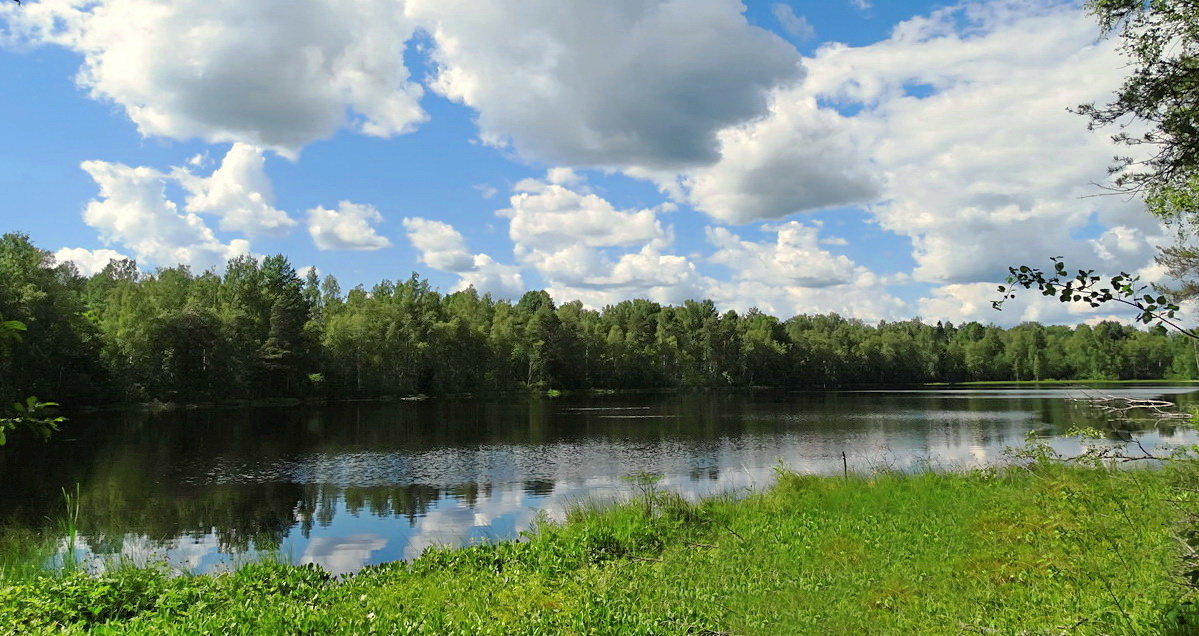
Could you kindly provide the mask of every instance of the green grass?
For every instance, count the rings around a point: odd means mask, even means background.
[[[1123,471],[1045,466],[1030,470],[833,478],[782,475],[774,488],[739,501],[722,498],[691,504],[661,492],[616,507],[576,509],[564,525],[546,524],[527,541],[429,551],[417,561],[372,567],[340,581],[315,568],[269,563],[248,565],[231,574],[173,578],[154,570],[127,568],[97,577],[74,571],[40,578],[16,577],[0,587],[0,631],[143,633],[740,634],[1187,633],[1176,615],[1184,607],[1178,523],[1192,506],[1188,491],[1177,488],[1181,469]]]

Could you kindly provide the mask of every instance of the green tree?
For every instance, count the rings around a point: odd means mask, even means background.
[[[334,277],[299,276],[284,256],[232,259],[222,275],[175,266],[141,273],[132,261],[116,261],[86,280],[70,266],[58,266],[21,235],[7,235],[0,244],[0,307],[7,346],[0,354],[0,385],[5,405],[33,393],[78,403],[94,400],[205,400],[231,396],[373,396],[471,392],[480,390],[745,386],[825,387],[870,383],[1061,378],[1187,378],[1199,376],[1199,346],[1159,329],[1140,331],[1113,324],[1067,328],[1025,324],[1010,330],[977,323],[928,325],[917,320],[871,324],[830,314],[779,319],[756,310],[721,313],[710,299],[666,306],[644,299],[623,301],[596,311],[574,301],[557,307],[546,291],[531,291],[514,303],[481,295],[471,288],[443,296],[416,274],[400,282],[381,281],[369,289],[359,285],[345,295]],[[1129,278],[1104,281],[1085,271],[1072,278],[1057,265],[1053,271],[1014,270],[1014,284],[1099,303],[1108,295],[1141,310],[1151,320],[1171,317],[1171,306]]]
[[[279,294],[273,302],[270,314],[268,335],[258,352],[267,373],[267,388],[283,395],[290,395],[301,377],[306,374],[307,349],[306,334],[304,330],[308,309],[297,291],[289,289]]]
[[[1087,6],[1097,19],[1103,32],[1119,36],[1122,51],[1130,62],[1130,71],[1112,102],[1104,105],[1085,104],[1077,110],[1090,119],[1092,129],[1113,126],[1119,128],[1112,140],[1127,147],[1148,147],[1147,158],[1119,157],[1111,168],[1117,188],[1145,195],[1151,211],[1165,219],[1192,222],[1199,189],[1199,106],[1194,98],[1199,91],[1199,6],[1191,0],[1088,0]]]
[[[556,313],[553,303],[544,292],[529,292],[526,297],[532,294],[544,295],[545,301],[525,304],[525,297],[521,302],[524,307],[536,307],[527,320],[524,335],[524,348],[527,358],[526,384],[531,387],[548,388],[558,386],[557,382],[563,375],[561,367],[565,361],[561,359],[562,349],[561,322]]]
[[[148,340],[152,343],[157,353],[154,357],[158,361],[153,377],[148,379],[156,396],[177,396],[185,400],[208,399],[219,396],[225,385],[224,372],[227,368],[219,322],[211,311],[191,306],[167,311],[154,320]]]
[[[309,359],[310,355],[305,328],[313,308],[296,271],[285,256],[279,254],[264,258],[261,266],[262,298],[270,303],[266,321],[266,333],[258,351],[258,356],[265,374],[265,387],[268,392],[278,395],[291,395],[301,384],[301,379],[306,376],[311,366]]]
[[[52,254],[34,246],[24,234],[6,234],[0,237],[0,317],[20,322],[29,329],[24,334],[22,346],[11,351],[0,368],[0,404],[8,404],[29,394],[97,399],[109,390],[100,357],[100,341],[93,315],[89,314],[82,300],[86,282],[71,265],[55,265]]]

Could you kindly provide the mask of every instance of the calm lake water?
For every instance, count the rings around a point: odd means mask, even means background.
[[[660,486],[694,497],[723,492],[743,493],[769,486],[776,466],[807,473],[840,474],[843,450],[851,470],[970,467],[1003,461],[1004,448],[1022,444],[1028,430],[1056,436],[1073,425],[1098,425],[1091,415],[1066,401],[1077,389],[986,388],[954,389],[587,397],[552,399],[456,400],[306,407],[77,415],[51,443],[22,440],[0,452],[0,554],[33,536],[65,550],[62,489],[79,489],[81,505],[76,555],[83,559],[129,558],[138,563],[166,560],[177,567],[203,573],[230,567],[266,551],[345,574],[368,564],[417,557],[426,547],[514,537],[543,512],[558,519],[572,503],[624,495],[634,489],[627,476],[643,472],[661,475]],[[1195,386],[1111,387],[1111,393],[1168,399],[1183,405],[1199,403]],[[1145,445],[1197,442],[1191,429],[1165,428],[1141,432]],[[1056,437],[1052,443],[1067,453],[1077,447],[1072,441]]]

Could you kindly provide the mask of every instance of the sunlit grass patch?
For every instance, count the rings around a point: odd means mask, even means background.
[[[775,487],[740,500],[723,497],[694,503],[656,489],[649,480],[642,496],[620,505],[580,505],[571,510],[566,524],[543,523],[524,541],[428,550],[418,561],[370,567],[353,576],[335,580],[316,568],[267,563],[247,566],[229,575],[172,577],[167,572],[133,568],[94,576],[78,573],[12,581],[0,588],[0,631],[73,630],[239,633],[699,634],[868,633],[1057,633],[1067,629],[1094,634],[1160,633],[1175,626],[1184,588],[1180,585],[1176,470],[1130,471],[1044,466],[1033,469],[826,478],[783,474]]]

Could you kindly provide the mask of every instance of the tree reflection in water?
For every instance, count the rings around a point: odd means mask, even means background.
[[[843,449],[857,470],[882,464],[901,469],[931,463],[949,468],[999,459],[1003,447],[1021,443],[1027,430],[1061,432],[1072,426],[1099,424],[1084,412],[1067,406],[1065,389],[984,389],[962,390],[671,395],[593,398],[470,400],[318,407],[77,414],[61,436],[44,445],[22,444],[0,451],[2,536],[54,535],[62,509],[60,489],[80,485],[82,550],[99,555],[163,553],[188,568],[205,569],[224,556],[279,550],[294,559],[348,572],[368,562],[416,556],[427,545],[512,537],[531,523],[540,508],[557,515],[571,503],[628,491],[626,475],[648,471],[662,476],[661,485],[691,496],[767,485],[778,462],[800,471],[838,473]],[[1190,388],[1145,387],[1125,390],[1191,404]],[[1143,440],[1195,441],[1186,427],[1149,433]]]

